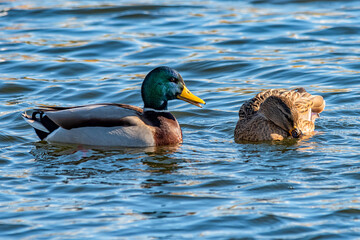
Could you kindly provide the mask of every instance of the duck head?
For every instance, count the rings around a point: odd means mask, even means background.
[[[185,85],[184,81],[179,73],[175,70],[169,67],[162,66],[154,69],[146,75],[141,88],[142,98],[144,102],[144,108],[150,108],[158,110],[167,110],[167,104],[169,100],[180,99],[187,102],[199,107],[203,107],[199,104],[205,104],[205,102],[201,99],[190,92]]]
[[[259,111],[262,115],[273,123],[287,132],[294,138],[298,138],[302,135],[302,131],[297,128],[297,122],[299,118],[298,114],[296,110],[291,101],[285,98],[276,97],[274,96],[269,96],[261,105]]]

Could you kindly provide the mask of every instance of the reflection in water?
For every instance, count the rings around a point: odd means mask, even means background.
[[[65,175],[72,179],[78,179],[89,178],[99,176],[103,177],[104,174],[110,175],[129,170],[129,171],[134,172],[150,174],[168,174],[174,172],[179,168],[178,164],[183,160],[171,157],[182,145],[172,146],[151,147],[143,148],[121,148],[99,147],[88,146],[68,144],[51,144],[44,142],[34,143],[35,147],[30,152],[36,159],[38,168],[35,174],[39,174],[41,168],[48,174],[51,168],[54,175]]]
[[[65,1],[16,0],[0,2],[0,126],[0,185],[0,238],[38,239],[61,238],[86,238],[94,239],[115,238],[193,239],[202,238],[225,239],[243,238],[254,239],[352,239],[359,236],[359,125],[359,15],[358,1],[324,1],[290,0],[272,1],[256,0],[234,1],[152,1]],[[181,146],[143,149],[102,149],[85,146],[49,144],[41,142],[33,143],[35,135],[21,118],[19,113],[40,104],[69,106],[103,102],[119,102],[138,106],[141,102],[140,87],[145,74],[158,65],[168,65],[181,72],[191,89],[208,103],[205,107],[195,112],[192,106],[174,100],[169,107],[180,123],[184,133],[184,142]],[[324,96],[327,106],[316,127],[318,133],[308,138],[278,142],[234,144],[233,135],[240,106],[256,93],[269,88],[293,88],[301,86]]]

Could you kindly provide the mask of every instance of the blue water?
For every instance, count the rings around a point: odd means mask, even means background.
[[[0,239],[11,239],[353,239],[360,238],[360,63],[360,9],[358,1],[262,0],[228,1],[216,0],[148,1],[64,1],[0,1]],[[33,130],[22,120],[20,113],[41,104],[64,106],[106,102],[115,102],[142,106],[140,87],[144,76],[152,69],[161,65],[170,66],[179,71],[192,92],[208,102],[202,109],[181,101],[171,101],[169,108],[179,121],[184,135],[184,143],[177,147],[103,149],[72,145],[59,145],[39,142]],[[322,95],[326,101],[326,108],[316,123],[316,135],[296,141],[252,144],[236,144],[233,140],[233,132],[238,117],[237,113],[242,103],[264,89],[277,88],[292,88],[302,86],[310,93]]]

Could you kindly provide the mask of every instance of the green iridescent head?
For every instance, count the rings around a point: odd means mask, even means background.
[[[190,92],[185,85],[184,81],[179,73],[175,70],[169,67],[162,66],[154,69],[148,73],[143,82],[141,90],[142,96],[144,103],[144,108],[150,108],[158,110],[167,110],[167,104],[169,100],[180,99],[195,105],[201,107],[200,103],[205,104],[203,100],[197,97]]]

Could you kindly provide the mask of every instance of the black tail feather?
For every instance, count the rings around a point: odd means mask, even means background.
[[[59,128],[59,126],[53,122],[50,118],[45,115],[43,111],[39,110],[36,110],[32,113],[31,118],[28,114],[24,113],[23,116],[27,118],[41,123],[49,132],[45,132],[35,128],[34,129],[37,135],[41,140],[45,139],[48,135],[54,131]]]

